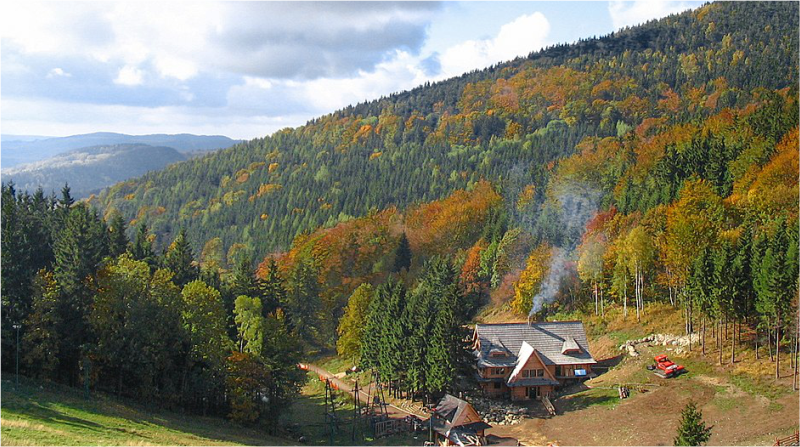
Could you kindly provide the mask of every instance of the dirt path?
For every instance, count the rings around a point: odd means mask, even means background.
[[[319,377],[330,380],[334,388],[352,395],[353,393],[353,385],[336,377],[335,375],[317,365],[305,363],[304,365],[308,371],[316,373]],[[410,415],[426,420],[428,416],[414,413],[408,410],[396,406],[387,402],[387,412],[390,418],[403,418]],[[359,389],[359,400],[366,404],[368,403],[373,391],[371,388]],[[374,385],[370,383],[370,387]]]

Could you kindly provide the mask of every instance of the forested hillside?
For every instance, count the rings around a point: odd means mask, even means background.
[[[94,146],[74,150],[37,162],[19,165],[2,171],[3,182],[13,182],[18,190],[32,192],[41,187],[46,192],[59,191],[65,184],[69,184],[73,195],[77,198],[85,198],[94,192],[98,192],[103,188],[124,180],[142,175],[150,171],[161,169],[172,163],[185,160],[186,156],[170,147],[152,146],[141,144],[120,144],[108,146]]]
[[[795,344],[798,279],[798,3],[718,3],[602,38],[548,49],[520,60],[340,111],[306,124],[116,185],[89,202],[75,203],[66,187],[59,198],[2,187],[2,366],[7,372],[20,335],[23,374],[105,390],[196,412],[207,411],[271,427],[304,380],[294,365],[308,353],[332,351],[374,369],[397,391],[437,394],[469,388],[468,350],[458,332],[484,309],[543,317],[565,311],[593,312],[601,317],[609,306],[638,319],[651,302],[682,309],[687,333],[727,323],[750,326],[755,344],[767,344],[778,371],[782,353]],[[736,337],[731,337],[731,362],[737,353]]]
[[[141,135],[131,135],[107,132],[95,132],[97,133],[73,135],[66,137],[43,137],[7,135],[3,137],[2,163],[5,168],[47,159],[72,150],[96,146],[109,146],[131,144],[136,144],[154,146],[166,146],[185,154],[201,153],[222,148],[227,148],[239,142],[223,136],[212,136],[185,134],[171,135],[163,134]]]
[[[297,234],[391,205],[403,208],[413,203],[435,200],[484,178],[509,191],[535,185],[533,201],[540,205],[554,162],[575,153],[575,146],[586,137],[629,139],[642,123],[653,132],[664,126],[704,119],[729,107],[741,108],[762,100],[768,93],[797,84],[797,5],[792,3],[732,3],[715,4],[597,39],[549,48],[518,60],[338,111],[295,129],[286,130],[110,188],[94,202],[107,215],[117,209],[134,225],[145,220],[163,246],[181,226],[187,228],[197,251],[208,241],[219,236],[224,251],[236,244],[244,244],[257,256],[286,247]],[[534,234],[557,231],[531,215]]]

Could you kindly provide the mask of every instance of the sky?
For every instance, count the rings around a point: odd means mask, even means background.
[[[685,1],[439,2],[279,2],[147,1],[41,2],[14,0],[0,4],[0,134],[62,136],[104,131],[133,134],[188,133],[247,139],[265,136],[285,127],[294,127],[348,105],[410,89],[425,82],[442,80],[533,52],[547,46],[610,33],[615,30],[700,6],[701,2]]]

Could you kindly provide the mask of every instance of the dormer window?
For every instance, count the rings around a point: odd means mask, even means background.
[[[499,350],[493,350],[491,351],[490,352],[490,357],[495,358],[503,358],[507,357],[507,353],[505,351]]]
[[[567,337],[562,345],[561,354],[577,354],[581,352],[581,349],[573,337]]]

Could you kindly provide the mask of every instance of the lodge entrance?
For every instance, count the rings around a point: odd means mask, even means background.
[[[539,387],[526,387],[526,391],[525,394],[527,398],[532,399],[536,399],[540,397],[540,391]]]

